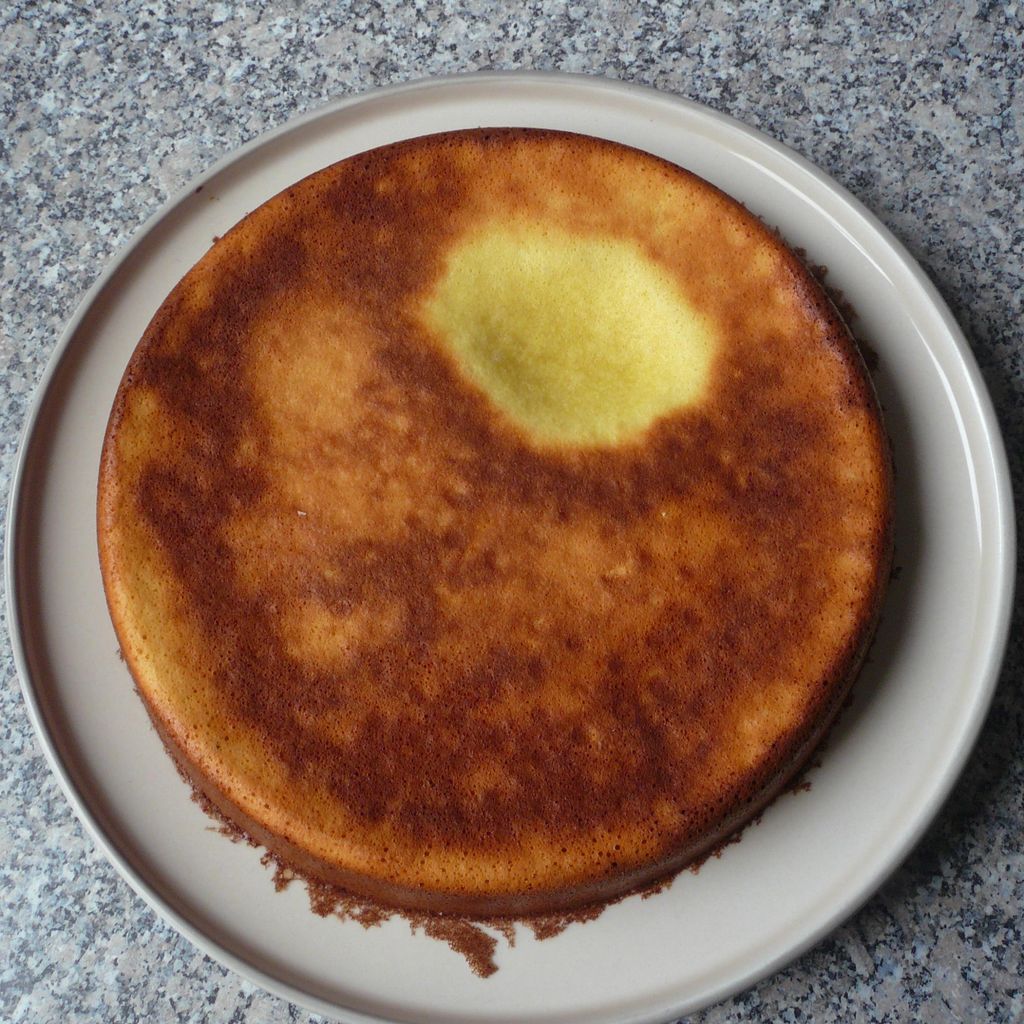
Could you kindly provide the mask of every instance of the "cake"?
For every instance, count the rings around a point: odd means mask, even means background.
[[[164,300],[134,352],[117,393],[104,442],[98,490],[98,539],[104,586],[119,644],[156,729],[181,771],[218,812],[299,873],[390,908],[474,916],[520,916],[590,906],[663,879],[721,842],[760,810],[806,761],[846,697],[872,635],[890,565],[890,458],[874,392],[846,325],[796,254],[744,207],[692,173],[638,150],[581,135],[528,129],[477,129],[411,139],[337,162],[274,196],[216,242]]]

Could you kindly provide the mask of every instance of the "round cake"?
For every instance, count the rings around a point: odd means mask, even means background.
[[[763,807],[806,760],[846,697],[874,628],[890,562],[891,479],[888,449],[871,385],[847,328],[801,261],[742,205],[678,166],[612,142],[549,130],[481,129],[417,138],[342,160],[278,194],[221,238],[166,298],[134,352],[116,397],[102,453],[97,531],[105,590],[121,649],[158,732],[181,769],[218,811],[294,869],[368,900],[406,910],[513,916],[559,911],[607,900],[667,876],[722,841]]]

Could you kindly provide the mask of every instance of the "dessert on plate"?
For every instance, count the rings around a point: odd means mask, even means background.
[[[890,562],[890,454],[871,384],[846,326],[802,262],[756,217],[707,182],[652,155],[592,137],[529,129],[478,129],[412,139],[343,160],[277,194],[218,241],[166,298],[131,358],[112,409],[99,473],[98,534],[105,591],[120,646],[163,743],[194,786],[224,816],[300,873],[388,907],[474,916],[522,916],[598,904],[665,877],[709,850],[751,818],[802,767],[848,693],[874,629]]]

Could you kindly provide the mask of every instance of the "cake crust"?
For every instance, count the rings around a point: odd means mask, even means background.
[[[679,167],[620,145],[566,133],[490,128],[415,139],[347,159],[294,185],[242,220],[182,280],[158,311],[128,365],[110,417],[100,471],[97,533],[106,595],[123,653],[163,742],[196,787],[227,817],[299,871],[396,908],[510,916],[566,909],[615,897],[673,872],[721,841],[768,802],[805,760],[845,699],[875,627],[891,559],[891,462],[873,389],[846,326],[798,258],[741,205]],[[572,364],[545,378],[562,334],[534,353],[524,341],[496,368],[449,338],[485,329],[517,339],[519,307],[500,282],[535,279],[519,249],[542,262],[560,244],[597,280],[606,265],[637,274],[652,308],[663,282],[671,296],[653,331],[694,324],[694,377],[683,398],[648,400],[666,363],[616,388],[618,334],[603,343],[610,371]],[[589,314],[547,297],[529,314],[548,334]],[[558,417],[559,388],[574,394],[573,418]],[[535,416],[534,394],[555,394]]]

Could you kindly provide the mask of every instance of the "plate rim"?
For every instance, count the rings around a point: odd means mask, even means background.
[[[79,327],[99,295],[152,230],[203,184],[273,140],[354,105],[384,97],[439,88],[470,87],[482,81],[497,80],[629,94],[646,100],[685,108],[756,142],[824,186],[876,233],[911,275],[954,344],[979,421],[992,476],[997,539],[996,578],[988,589],[995,595],[991,641],[961,739],[929,799],[923,803],[913,827],[887,852],[884,867],[799,941],[703,995],[692,1004],[643,1011],[628,1018],[634,1024],[667,1020],[665,1013],[694,1012],[744,990],[796,959],[856,913],[893,875],[932,824],[963,771],[975,747],[995,693],[1008,639],[1015,585],[1016,528],[1011,481],[1004,441],[992,401],[968,341],[940,292],[908,249],[872,211],[817,165],[759,129],[701,103],[652,87],[591,74],[550,71],[484,71],[423,77],[369,89],[316,106],[251,139],[226,153],[174,193],[111,255],[66,322],[37,385],[23,423],[9,485],[4,552],[4,578],[7,621],[14,663],[28,716],[49,767],[86,832],[129,886],[155,913],[204,954],[267,991],[314,1012],[360,1024],[388,1024],[389,1018],[333,1004],[271,975],[211,937],[172,906],[117,848],[73,781],[47,725],[29,668],[17,572],[19,517],[29,452],[51,385]]]

